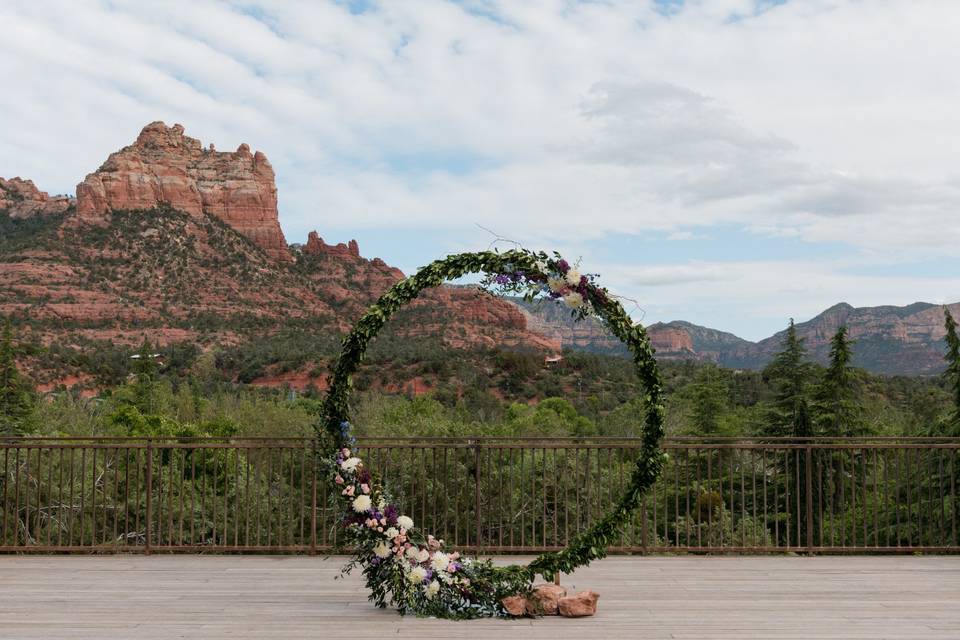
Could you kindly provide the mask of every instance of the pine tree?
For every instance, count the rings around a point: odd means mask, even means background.
[[[159,369],[150,341],[145,341],[141,346],[135,359],[133,367],[135,378],[130,388],[131,394],[131,404],[145,414],[152,414],[156,412],[156,391]]]
[[[773,383],[776,390],[775,398],[768,419],[767,435],[799,437],[808,437],[814,435],[809,418],[809,392],[810,366],[805,360],[807,354],[803,339],[797,333],[793,319],[791,319],[781,349],[764,373]]]
[[[819,434],[835,437],[863,435],[864,427],[861,408],[857,401],[857,380],[855,371],[851,365],[852,355],[852,343],[847,337],[847,327],[840,327],[831,340],[830,363],[816,391],[815,402],[817,413],[816,427]]]
[[[32,385],[29,380],[22,376],[16,366],[12,327],[8,319],[4,325],[2,336],[0,340],[0,434],[20,434],[27,430],[35,407],[35,395]]]
[[[954,400],[954,409],[948,425],[954,434],[960,434],[960,336],[958,336],[957,325],[949,310],[945,307],[945,322],[947,350],[945,357],[948,364],[945,374]]]
[[[720,377],[717,368],[712,365],[707,365],[699,371],[695,380],[691,387],[693,404],[691,420],[695,435],[717,435],[721,428],[721,416],[727,411],[727,389]]]
[[[809,399],[810,391],[811,366],[806,360],[806,350],[803,339],[797,333],[793,319],[791,319],[780,350],[764,373],[773,383],[775,390],[775,398],[768,415],[767,435],[806,438],[814,435]],[[805,455],[796,460],[797,469],[791,470],[786,461],[773,463],[780,468],[776,475],[784,477],[783,494],[793,493],[793,503],[785,502],[777,507],[788,513],[798,512],[801,537],[795,543],[805,544],[807,532],[818,530],[818,505],[814,504],[813,521],[808,521],[806,506],[809,500],[815,499],[816,490],[808,495],[805,479],[813,470],[807,468]],[[801,481],[795,485],[789,478],[796,472]]]

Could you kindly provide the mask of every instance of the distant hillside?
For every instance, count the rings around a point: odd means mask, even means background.
[[[890,306],[855,308],[845,303],[837,304],[810,320],[796,324],[797,331],[803,338],[813,360],[824,363],[828,360],[830,340],[840,326],[847,326],[850,336],[854,341],[854,364],[872,372],[884,374],[927,375],[940,373],[945,367],[943,356],[945,351],[943,306],[919,302],[904,307]],[[755,343],[732,334],[682,321],[654,324],[648,327],[652,342],[661,360],[690,360],[716,363],[725,367],[757,370],[763,368],[781,347],[785,330]],[[557,337],[565,347],[599,353],[623,353],[623,348],[608,335],[600,323],[581,323],[584,327],[571,326],[571,320],[562,310],[550,305],[530,305],[520,302],[526,312],[532,316],[530,328]],[[948,305],[955,316],[960,316],[960,303]]]
[[[113,359],[147,339],[155,345],[179,344],[196,351],[235,349],[239,355],[221,358],[218,364],[229,370],[235,360],[237,380],[272,385],[325,386],[326,360],[336,353],[340,336],[378,296],[405,275],[378,258],[364,259],[356,240],[331,246],[311,232],[305,244],[288,245],[279,226],[274,175],[266,156],[242,144],[235,152],[221,152],[185,135],[183,127],[152,123],[143,129],[135,142],[115,153],[77,187],[77,198],[50,197],[26,179],[0,180],[0,315],[11,318],[21,340],[34,345],[22,361],[44,391],[59,385],[98,387],[117,382],[109,372],[124,370],[101,361],[107,352]],[[525,318],[515,306],[474,289],[442,287],[424,293],[391,324],[383,337],[400,341],[394,351],[409,361],[424,338],[446,349],[510,348],[554,352],[560,347],[552,340],[527,329]],[[248,366],[254,352],[257,366]]]

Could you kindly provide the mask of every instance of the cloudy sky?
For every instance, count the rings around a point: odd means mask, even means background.
[[[803,321],[841,300],[858,306],[960,301],[960,3],[955,0],[802,0],[492,1],[238,2],[202,0],[174,2],[1,0],[0,66],[4,69],[0,117],[0,176],[27,176],[52,193],[73,193],[75,184],[152,120],[183,123],[188,134],[226,150],[245,142],[267,154],[278,174],[281,222],[290,242],[303,241],[312,228],[330,242],[358,238],[363,255],[381,257],[407,271],[449,252],[487,248],[493,238],[483,227],[531,248],[560,249],[616,292],[636,300],[646,322],[686,319],[758,340],[782,328],[791,315]]]

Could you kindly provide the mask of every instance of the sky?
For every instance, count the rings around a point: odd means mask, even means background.
[[[0,177],[27,176],[50,193],[73,193],[76,184],[153,120],[184,124],[187,134],[224,151],[245,142],[267,154],[278,175],[280,221],[289,242],[303,242],[311,229],[331,243],[356,238],[365,257],[378,256],[408,272],[448,253],[486,249],[501,236],[531,249],[558,250],[626,300],[630,311],[645,323],[682,319],[758,340],[842,301],[858,306],[960,301],[960,7],[956,0],[682,0],[638,1],[462,0],[178,2],[0,0],[0,68],[4,69],[0,116]]]

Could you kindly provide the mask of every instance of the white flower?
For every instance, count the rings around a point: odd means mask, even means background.
[[[361,461],[360,458],[352,457],[348,458],[341,463],[341,467],[346,471],[354,471]]]
[[[583,305],[584,301],[582,295],[577,292],[572,292],[566,295],[565,295],[563,299],[567,306],[574,309],[579,307]]]
[[[426,575],[426,569],[420,566],[416,566],[409,571],[408,577],[409,581],[414,584],[419,584],[425,579]]]
[[[399,531],[394,527],[389,527],[384,533],[385,537],[391,540],[399,535]]]
[[[439,582],[435,581],[431,581],[425,590],[425,594],[428,599],[432,599],[440,590],[440,586]]]
[[[402,515],[397,518],[397,525],[405,529],[409,530],[414,528],[414,522],[409,516]]]
[[[383,559],[388,558],[391,554],[391,550],[389,546],[385,543],[381,542],[374,548],[374,552],[377,557]]]
[[[437,571],[442,572],[446,570],[450,562],[449,556],[445,553],[437,551],[433,556],[431,560],[431,567]]]
[[[406,556],[412,561],[417,561],[420,550],[414,546],[410,546],[406,551]]]
[[[363,513],[369,511],[372,505],[371,499],[369,495],[360,495],[354,499],[352,505],[355,512],[359,513]]]
[[[565,276],[565,279],[568,284],[572,286],[578,286],[580,282],[581,278],[581,274],[576,269],[570,268]]]
[[[418,553],[416,559],[418,562],[423,563],[430,559],[430,552],[426,549],[421,549]]]
[[[386,504],[385,498],[382,496],[380,496],[377,503],[378,510],[382,512],[384,511]]]
[[[563,291],[566,287],[566,283],[563,279],[557,278],[549,278],[548,281],[548,285],[551,291],[555,293],[559,293]]]

